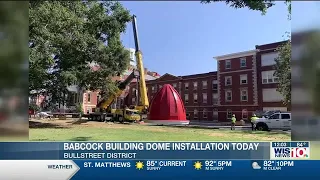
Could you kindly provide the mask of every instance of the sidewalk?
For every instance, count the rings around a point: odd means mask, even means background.
[[[222,123],[208,122],[200,122],[190,121],[190,124],[188,125],[172,125],[170,126],[183,127],[187,127],[198,128],[215,129],[230,129],[231,127],[230,125],[220,124]],[[235,126],[236,129],[250,129],[251,127],[251,125],[249,124],[247,124],[243,126]]]

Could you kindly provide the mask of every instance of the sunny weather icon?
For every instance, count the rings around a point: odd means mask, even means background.
[[[136,163],[136,169],[140,170],[143,169],[143,165],[144,167],[143,162],[139,162],[141,161],[137,162]]]
[[[202,166],[201,162],[198,161],[194,163],[194,166],[196,170],[200,170],[202,167]]]
[[[257,162],[253,162],[252,164],[252,168],[255,169],[261,169],[261,167]]]

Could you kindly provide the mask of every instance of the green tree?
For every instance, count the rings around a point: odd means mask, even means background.
[[[277,91],[281,93],[284,97],[284,101],[283,101],[285,105],[289,105],[291,102],[291,37],[290,33],[288,33],[287,38],[288,39],[284,44],[279,46],[276,51],[278,51],[279,55],[276,59],[276,70],[274,75],[279,78],[279,83],[277,89]],[[285,3],[287,4],[288,8],[288,20],[291,20],[291,2],[290,0],[286,0]]]
[[[203,3],[220,2],[224,2],[231,7],[236,9],[243,8],[247,7],[248,8],[251,10],[257,11],[261,11],[263,15],[264,14],[265,14],[269,8],[275,5],[275,0],[204,0],[200,1]],[[286,3],[288,7],[289,17],[287,18],[291,19],[291,0],[285,0],[285,5]]]
[[[102,89],[105,91],[111,92],[115,89],[114,84],[110,82],[110,77],[114,76],[124,71],[130,62],[129,53],[123,46],[120,39],[120,34],[126,30],[126,23],[130,21],[130,13],[119,2],[75,1],[66,2],[62,1],[37,1],[29,3],[29,47],[30,51],[29,64],[29,82],[30,80],[29,90],[37,90],[46,89],[47,93],[51,94],[53,99],[58,102],[64,102],[66,99],[65,95],[68,91],[67,86],[77,83],[81,88],[93,90]],[[91,69],[93,65],[100,68]]]
[[[275,5],[274,0],[202,0],[202,3],[220,2],[224,2],[231,7],[238,9],[239,8],[244,8],[246,7],[250,9],[251,10],[260,11],[264,14],[266,13],[267,9]]]
[[[279,78],[279,83],[277,89],[284,97],[284,101],[282,102],[287,105],[291,103],[291,42],[290,37],[289,35],[289,40],[282,45],[280,45],[277,49],[278,53],[279,51],[279,56],[275,59],[276,63],[276,70],[274,75]]]

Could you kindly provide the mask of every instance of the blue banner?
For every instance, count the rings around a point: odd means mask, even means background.
[[[72,180],[89,179],[115,179],[119,180],[124,179],[138,180],[147,179],[175,179],[191,180],[198,179],[235,179],[244,178],[264,180],[277,179],[283,178],[290,179],[298,179],[302,178],[307,179],[319,179],[320,175],[319,174],[320,161],[310,160],[255,160],[223,160],[210,159],[206,160],[155,160],[133,160],[110,161],[92,160],[88,161],[84,160],[75,160],[74,162],[78,165],[80,169],[72,178]]]
[[[66,159],[70,160],[85,159],[117,159],[121,160],[126,159],[188,159],[188,160],[195,159],[270,159],[270,142],[18,142],[5,142],[0,144],[0,159],[5,160],[20,160],[24,159],[33,160],[49,160]]]
[[[179,179],[187,180],[202,179],[237,179],[241,178],[265,180],[275,180],[284,178],[288,179],[319,179],[319,173],[320,161],[316,160],[230,160],[208,159],[206,160],[73,160],[0,160],[0,169],[1,167],[0,179],[32,179],[87,180],[111,179],[112,180],[137,180],[170,179],[178,180]]]

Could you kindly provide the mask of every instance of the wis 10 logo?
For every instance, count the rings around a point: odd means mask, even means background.
[[[309,142],[279,142],[275,143],[272,143],[272,145],[270,151],[270,158],[273,159],[309,159],[310,157],[310,151]]]

